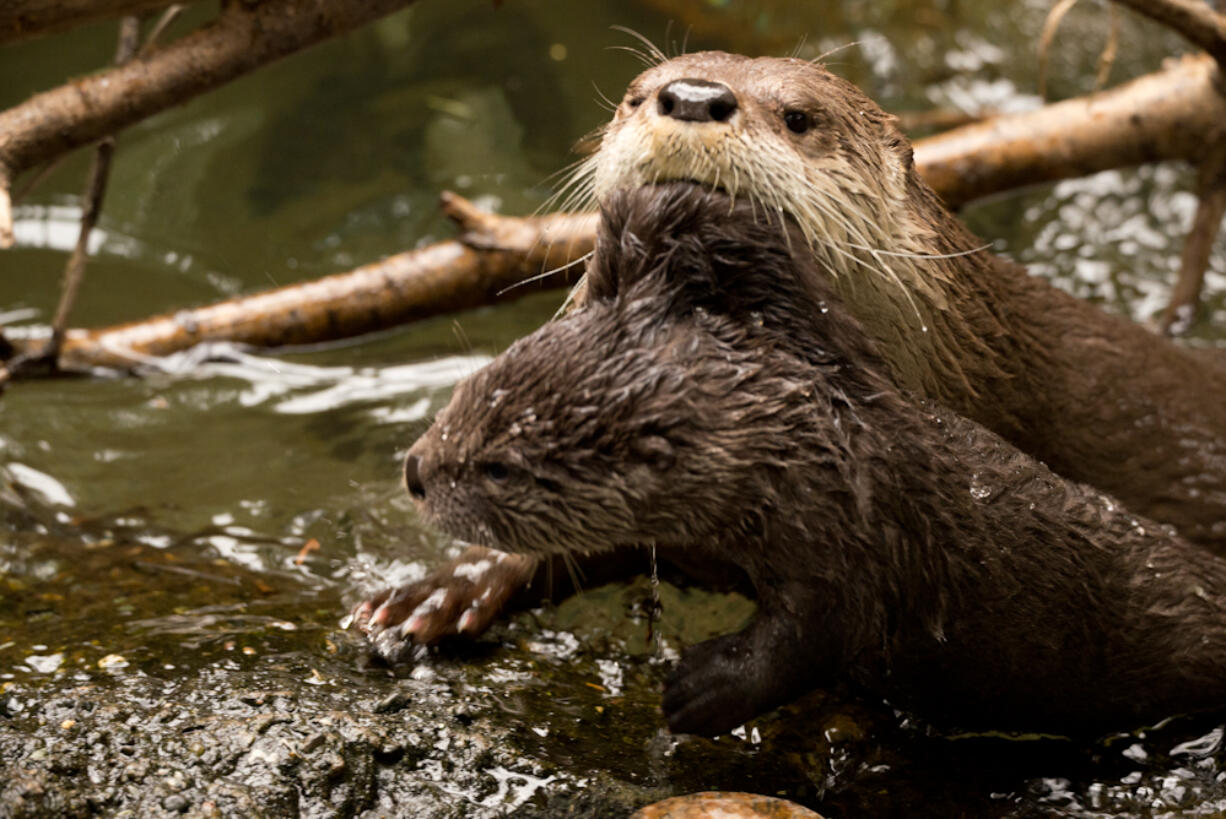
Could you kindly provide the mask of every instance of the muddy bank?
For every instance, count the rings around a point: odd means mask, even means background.
[[[1226,809],[1220,729],[1212,718],[1174,722],[1159,731],[1086,745],[1053,740],[936,736],[886,705],[843,692],[819,692],[730,736],[712,740],[665,735],[658,709],[659,687],[677,647],[713,628],[733,628],[752,608],[744,599],[663,586],[662,650],[647,641],[645,612],[649,582],[599,588],[556,608],[524,613],[476,644],[445,646],[396,671],[367,663],[362,646],[336,626],[350,594],[305,573],[252,571],[172,545],[162,549],[139,542],[114,521],[89,527],[120,536],[71,539],[53,533],[55,520],[45,518],[0,540],[0,634],[0,815],[19,817],[115,815],[154,816],[619,816],[659,798],[713,788],[787,796],[831,817],[909,812],[913,815],[1028,816],[1060,810],[1098,815]]]

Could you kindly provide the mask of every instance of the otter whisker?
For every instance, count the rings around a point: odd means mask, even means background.
[[[614,31],[629,35],[645,45],[647,52],[656,59],[657,63],[662,63],[669,58],[656,44],[651,42],[651,38],[638,32],[628,26],[608,26]]]
[[[594,203],[593,177],[596,161],[594,155],[579,159],[547,178],[547,182],[563,175],[568,176],[565,182],[537,209],[536,214],[556,210],[570,211],[575,210],[589,210]]]
[[[575,555],[571,552],[567,551],[561,553],[563,560],[563,564],[569,576],[569,578],[577,594],[582,594],[584,590],[582,582],[583,574],[582,570],[578,563]]]
[[[807,33],[802,33],[796,45],[788,55],[788,58],[793,59],[798,59],[800,54],[807,43]]]
[[[902,258],[924,260],[935,260],[956,258],[975,254],[990,249],[992,244],[988,243],[974,248],[962,251],[940,254],[904,251],[892,251],[879,248],[873,248],[856,244],[848,245],[854,248],[870,252],[876,255],[881,255]]]
[[[622,51],[631,54],[648,68],[653,67],[664,60],[657,60],[653,58],[639,49],[630,46],[620,45],[607,46],[608,50]]]
[[[585,272],[575,285],[567,293],[562,303],[552,316],[554,320],[568,313],[570,309],[576,302],[577,295],[585,291],[587,283],[587,275]]]
[[[452,320],[452,331],[458,342],[462,351],[467,355],[472,353],[473,346],[469,338],[458,320]]]
[[[593,256],[594,251],[589,251],[581,256],[564,264],[543,272],[529,277],[519,281],[497,292],[496,296],[500,297],[506,293],[522,286],[536,282],[554,275],[562,271],[585,262]]]
[[[834,54],[851,47],[857,46],[862,44],[863,40],[857,40],[840,45],[826,51],[809,61],[810,64],[817,65],[821,65],[824,59]]]
[[[566,196],[559,202],[551,203],[548,209],[570,212],[579,212],[595,210],[595,195],[590,178],[586,178],[561,190],[555,198]]]
[[[597,95],[598,100],[602,103],[604,108],[611,113],[617,109],[618,103],[610,99],[599,87],[593,79],[591,84]]]

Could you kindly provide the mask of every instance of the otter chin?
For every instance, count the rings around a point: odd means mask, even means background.
[[[405,480],[425,518],[452,536],[531,555],[584,554],[637,545],[741,570],[753,586],[759,610],[746,629],[686,649],[664,692],[664,714],[672,731],[717,735],[812,688],[846,678],[938,724],[960,728],[1080,733],[1132,728],[1169,715],[1226,705],[1226,562],[1090,487],[1066,480],[976,422],[899,390],[877,343],[846,307],[825,269],[799,243],[803,232],[793,219],[765,218],[753,203],[689,184],[618,190],[608,196],[584,306],[521,340],[457,387],[450,402],[408,454]]]

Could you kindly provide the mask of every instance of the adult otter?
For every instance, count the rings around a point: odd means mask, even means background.
[[[600,203],[617,189],[685,179],[754,202],[761,212],[791,214],[803,235],[800,243],[825,270],[839,295],[875,340],[895,381],[985,425],[1064,476],[1090,484],[1121,498],[1130,508],[1178,528],[1183,537],[1226,555],[1226,371],[1219,357],[1186,350],[1030,277],[1022,268],[991,254],[949,213],[912,167],[910,146],[885,113],[852,85],[809,62],[708,52],[681,56],[652,67],[634,80],[602,138],[600,150],[579,171],[578,190]],[[471,570],[495,559],[487,550],[475,547],[426,581],[381,594],[355,609],[359,627],[403,624],[403,634],[426,643],[452,631],[479,632],[490,622],[499,605],[541,571],[535,560],[519,556],[502,560],[476,584]],[[443,588],[443,606],[418,612],[419,605]]]
[[[719,734],[809,688],[844,674],[933,720],[962,727],[1069,732],[1128,728],[1172,713],[1226,705],[1226,562],[1086,486],[1062,479],[988,430],[934,404],[915,405],[896,386],[872,339],[846,309],[799,233],[754,217],[755,205],[687,184],[642,188],[609,197],[584,307],[521,340],[457,387],[451,401],[408,454],[405,479],[426,519],[457,538],[535,555],[578,554],[640,544],[741,567],[756,589],[759,611],[745,631],[706,642],[686,651],[664,694],[664,710],[672,731]]]

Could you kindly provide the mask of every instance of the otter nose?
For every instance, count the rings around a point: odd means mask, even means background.
[[[420,464],[421,460],[419,456],[415,454],[409,454],[406,458],[405,463],[404,474],[406,487],[411,496],[418,499],[423,499],[426,493],[425,488],[420,476]]]
[[[725,122],[738,108],[737,98],[729,87],[721,83],[700,79],[680,79],[669,83],[658,92],[658,109],[660,114],[680,120],[698,122]]]

